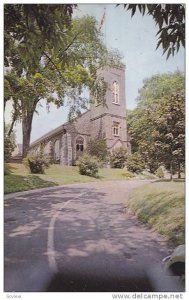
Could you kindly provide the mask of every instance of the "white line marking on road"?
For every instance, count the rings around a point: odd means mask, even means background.
[[[87,192],[83,192],[75,197],[71,200],[69,200],[61,206],[58,209],[54,215],[51,219],[49,224],[48,231],[47,249],[48,260],[50,269],[55,273],[59,272],[58,271],[58,267],[56,261],[56,256],[54,242],[54,233],[55,223],[58,216],[61,212],[61,210],[67,206],[71,201],[75,200],[80,197],[84,195]]]

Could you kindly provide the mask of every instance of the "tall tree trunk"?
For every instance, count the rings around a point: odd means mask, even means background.
[[[27,114],[22,118],[23,140],[22,151],[22,155],[24,159],[27,155],[29,149],[31,133],[32,126],[33,112],[31,112]]]
[[[171,160],[170,167],[170,179],[172,182],[173,178],[173,171],[172,162]]]
[[[14,116],[13,119],[11,123],[11,126],[10,127],[7,135],[10,136],[11,136],[12,131],[13,133],[13,128],[16,121],[16,119]]]
[[[181,173],[180,162],[178,162],[178,179],[181,179]]]
[[[18,101],[17,99],[14,99],[13,104],[13,108],[14,110],[11,124],[8,134],[9,137],[13,131],[13,128],[15,123],[19,118],[20,114],[20,110],[19,106]]]

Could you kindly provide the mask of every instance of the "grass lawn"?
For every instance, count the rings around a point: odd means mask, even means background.
[[[160,233],[168,237],[175,245],[175,246],[184,243],[185,237],[185,193],[184,182],[173,182],[163,181],[161,182],[155,182],[145,186],[135,189],[130,196],[129,201],[129,208],[142,222],[150,224],[154,228]]]
[[[10,174],[11,175],[6,175],[4,179],[4,190],[5,194],[13,192],[16,192],[30,190],[38,188],[49,187],[58,185],[54,182],[46,181],[37,176],[33,175],[25,176]]]
[[[5,175],[4,186],[4,192],[7,193],[22,191],[51,186],[61,185],[73,183],[84,183],[97,181],[118,180],[127,180],[135,176],[131,173],[122,169],[112,169],[104,168],[99,170],[99,177],[97,178],[90,177],[88,176],[80,175],[78,171],[78,167],[72,166],[74,167],[69,167],[57,165],[51,165],[50,168],[45,171],[45,174],[30,174],[26,167],[22,164],[16,164],[10,163],[12,164],[7,164],[11,172],[9,175]]]

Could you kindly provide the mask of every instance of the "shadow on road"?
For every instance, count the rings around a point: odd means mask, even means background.
[[[167,253],[165,241],[148,229],[127,213],[123,204],[116,200],[117,190],[112,198],[116,201],[111,200],[107,192],[103,192],[90,187],[75,187],[60,188],[35,194],[19,196],[5,201],[5,234],[4,241],[5,269],[4,281],[5,291],[28,292],[53,292],[95,292],[160,291],[178,291],[176,286],[165,284],[161,270],[156,271],[156,266]],[[54,230],[54,252],[49,254],[55,257],[58,270],[55,274],[50,268],[48,264],[49,255],[47,245],[47,238],[50,221],[58,210],[59,213]],[[157,287],[158,277],[161,277],[162,283]],[[70,200],[69,205],[62,206]]]

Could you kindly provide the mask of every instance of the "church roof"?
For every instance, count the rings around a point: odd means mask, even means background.
[[[58,127],[50,131],[39,138],[30,144],[30,147],[33,147],[34,146],[43,140],[44,140],[49,137],[54,135],[60,132],[64,129],[64,125],[66,125],[64,124],[62,125],[61,125]]]
[[[30,147],[34,147],[34,146],[48,138],[53,136],[59,133],[64,129],[66,125],[70,123],[71,121],[67,121],[69,122],[66,122],[58,127],[48,132],[30,144]],[[79,119],[85,115],[87,113],[91,111],[89,110],[86,111],[79,116],[74,118],[72,121],[72,122],[77,121],[77,119]]]

